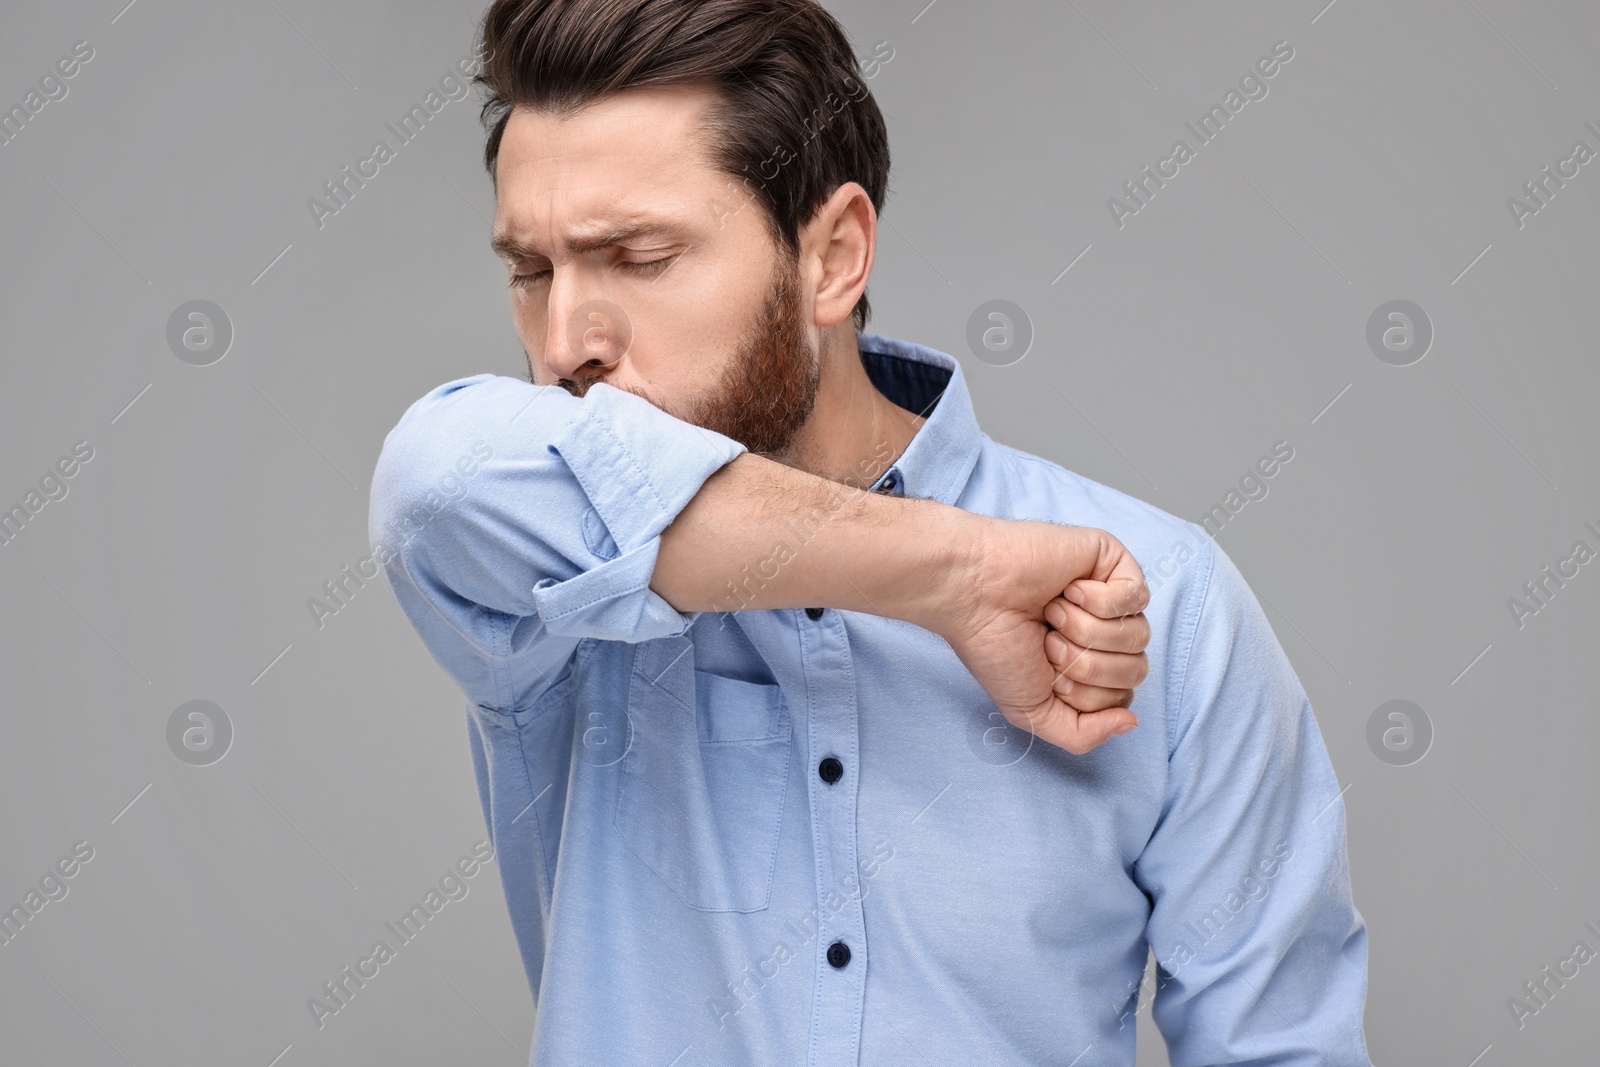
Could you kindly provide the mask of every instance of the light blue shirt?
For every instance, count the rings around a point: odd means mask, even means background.
[[[1365,1067],[1366,927],[1351,898],[1341,791],[1304,690],[1239,571],[1199,526],[983,435],[957,361],[923,346],[862,334],[863,363],[884,394],[927,420],[873,486],[986,515],[1104,527],[1141,562],[1151,587],[1149,673],[1132,704],[1141,726],[1079,757],[1010,727],[943,639],[907,622],[829,608],[680,613],[648,587],[663,531],[713,472],[745,450],[738,442],[673,418],[637,396],[599,383],[581,400],[560,389],[487,374],[446,383],[415,402],[388,436],[374,474],[370,534],[392,592],[434,656],[462,687],[476,780],[536,1011],[531,1062],[542,1067],[589,1065],[1132,1067],[1137,1011],[1150,1009],[1176,1067],[1221,1063],[1287,1067]],[[747,591],[773,576],[778,556],[728,563]],[[809,520],[774,531],[774,551],[800,551],[817,527]],[[1162,969],[1140,988],[1149,945]]]

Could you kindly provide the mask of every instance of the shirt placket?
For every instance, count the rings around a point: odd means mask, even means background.
[[[835,612],[810,608],[794,613],[800,626],[807,679],[809,772],[807,778],[816,857],[817,903],[814,947],[815,988],[808,1061],[811,1067],[857,1067],[868,955],[860,893],[857,858],[858,744],[859,737],[853,660],[843,619]],[[872,489],[887,495],[903,495],[901,474],[892,466]]]

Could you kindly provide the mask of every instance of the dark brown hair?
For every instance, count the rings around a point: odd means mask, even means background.
[[[714,165],[742,185],[743,193],[761,206],[775,245],[791,256],[797,255],[799,229],[844,182],[859,182],[879,214],[883,211],[890,162],[885,122],[859,71],[849,40],[835,19],[814,0],[495,0],[484,15],[480,33],[485,68],[473,80],[487,90],[481,118],[486,129],[485,164],[492,178],[504,129],[514,107],[522,106],[566,116],[611,93],[634,87],[709,84],[716,96],[707,116],[709,148]],[[864,290],[853,312],[857,331],[863,330],[871,310]]]

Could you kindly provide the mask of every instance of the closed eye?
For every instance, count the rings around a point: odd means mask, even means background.
[[[512,288],[525,288],[547,278],[550,273],[549,269],[525,274],[512,273],[507,284]]]
[[[639,262],[623,261],[619,264],[621,268],[642,276],[657,275],[664,271],[678,256],[676,254],[662,257],[655,260]],[[551,271],[547,269],[522,274],[512,273],[508,283],[511,288],[525,288],[545,280],[550,276]]]
[[[666,256],[655,260],[642,262],[624,261],[621,265],[625,268],[637,274],[647,275],[659,273],[677,257],[673,256]]]

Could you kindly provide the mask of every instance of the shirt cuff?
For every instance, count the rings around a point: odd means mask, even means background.
[[[680,613],[649,587],[663,530],[676,518],[711,475],[746,450],[742,442],[675,418],[639,396],[599,382],[585,394],[582,409],[547,447],[563,460],[583,490],[608,535],[590,549],[611,556],[567,580],[544,579],[531,590],[535,606],[550,632],[638,641],[684,633],[698,613]]]

